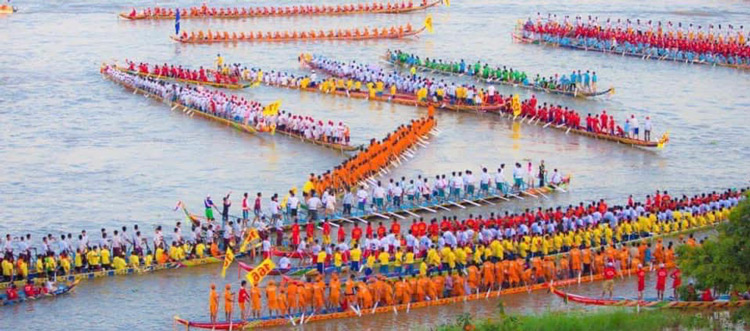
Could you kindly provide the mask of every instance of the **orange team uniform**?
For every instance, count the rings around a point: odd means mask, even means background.
[[[261,308],[261,295],[260,288],[256,286],[253,286],[250,291],[250,295],[251,303],[253,311],[260,312]]]
[[[486,261],[484,264],[482,269],[483,273],[483,285],[486,287],[490,287],[494,285],[495,279],[495,274],[494,265],[492,262]]]
[[[322,280],[321,280],[314,284],[313,287],[314,305],[316,309],[321,309],[325,307],[324,297],[325,285]]]
[[[500,288],[505,280],[505,275],[504,266],[502,262],[503,261],[500,261],[496,262],[494,267],[495,275],[495,282],[498,286]]]
[[[209,295],[209,310],[211,315],[213,316],[217,314],[218,312],[219,297],[217,292],[212,288]]]
[[[290,282],[287,289],[287,301],[288,307],[290,311],[298,308],[298,287],[296,283],[297,282]]]
[[[339,306],[340,304],[340,296],[341,284],[337,276],[333,275],[335,276],[332,276],[329,284],[330,288],[329,295],[329,303],[334,307]]]
[[[276,310],[278,309],[277,302],[277,295],[276,290],[277,290],[276,286],[272,283],[271,283],[266,286],[267,305],[269,310]]]
[[[228,315],[232,312],[233,308],[233,295],[230,289],[225,289],[224,294],[225,307],[225,311]]]

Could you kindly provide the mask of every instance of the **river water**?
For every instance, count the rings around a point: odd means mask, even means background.
[[[327,170],[344,160],[341,154],[279,136],[250,136],[176,111],[128,92],[98,75],[101,62],[126,59],[209,67],[218,52],[228,61],[271,70],[300,71],[296,58],[300,52],[313,52],[340,59],[376,63],[386,49],[401,49],[432,58],[477,60],[506,65],[545,75],[581,69],[597,71],[601,87],[616,86],[616,94],[593,101],[537,95],[541,102],[554,102],[586,112],[609,111],[621,121],[630,114],[653,117],[656,132],[670,131],[671,141],[665,150],[647,151],[528,125],[514,125],[496,116],[459,113],[437,113],[441,133],[394,172],[394,176],[428,175],[529,160],[573,174],[573,189],[548,200],[532,200],[483,208],[482,213],[529,207],[562,205],[603,198],[623,203],[629,193],[639,198],[657,189],[669,189],[672,194],[700,192],[746,185],[750,136],[745,125],[750,74],[733,69],[650,61],[512,43],[510,33],[516,21],[540,12],[620,18],[636,18],[689,23],[746,24],[749,12],[742,1],[682,1],[679,6],[665,1],[578,1],[574,3],[539,1],[454,1],[450,8],[441,7],[428,11],[434,16],[435,34],[422,34],[418,39],[387,41],[216,45],[178,45],[169,39],[174,22],[129,22],[118,19],[115,13],[154,2],[33,0],[14,2],[21,12],[0,19],[0,206],[4,207],[0,233],[43,235],[137,224],[149,235],[155,225],[170,225],[182,218],[171,209],[181,199],[196,211],[207,193],[217,197],[233,190],[236,207],[243,192],[281,193],[304,182],[307,173]],[[69,329],[87,325],[103,329],[169,329],[174,313],[189,318],[206,318],[208,283],[221,282],[218,265],[85,282],[69,297],[0,309],[0,329]],[[427,113],[422,109],[260,87],[236,93],[266,102],[282,99],[285,110],[348,123],[354,144],[385,136],[399,124]],[[410,23],[420,27],[425,12],[402,15],[367,15],[348,17],[282,18],[213,21],[183,20],[182,29],[273,30],[375,26]],[[425,309],[404,314],[309,325],[315,329],[405,329],[446,322],[462,311],[493,315],[496,302],[479,302]],[[555,309],[561,302],[542,292],[505,298],[512,312]],[[200,2],[158,2],[161,6],[196,5]],[[595,293],[600,287],[583,285],[579,293]],[[216,5],[242,5],[240,1],[211,1]],[[531,94],[500,86],[500,93]],[[621,291],[635,287],[623,283]]]

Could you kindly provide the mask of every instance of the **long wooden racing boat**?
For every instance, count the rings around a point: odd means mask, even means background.
[[[205,86],[209,86],[217,88],[234,89],[242,89],[247,88],[252,86],[252,84],[246,83],[239,84],[231,83],[220,83],[208,81],[204,82],[195,80],[183,79],[173,77],[158,75],[131,70],[121,66],[111,66],[115,69],[132,75],[138,75],[144,77],[148,77],[158,79],[158,80],[173,81],[185,84],[201,85]]]
[[[301,33],[297,32],[297,37],[291,36],[285,37],[283,36],[271,38],[265,37],[260,38],[254,37],[245,37],[237,36],[236,32],[226,37],[214,38],[195,38],[182,36],[178,37],[173,35],[169,37],[176,42],[191,44],[233,43],[242,42],[287,42],[310,41],[356,41],[382,39],[400,39],[415,36],[426,30],[426,26],[422,28],[410,31],[405,31],[402,33],[391,33],[372,35],[374,34],[362,35],[352,35],[346,36],[328,35],[311,37],[307,36],[303,37]],[[256,33],[264,36],[268,33],[256,32]]]
[[[686,59],[679,59],[666,56],[654,56],[641,52],[635,52],[619,51],[612,49],[604,49],[589,47],[578,45],[556,43],[554,42],[548,42],[535,38],[524,36],[520,27],[518,27],[511,34],[513,41],[520,43],[565,48],[575,50],[598,52],[606,54],[611,54],[619,56],[635,57],[637,58],[671,62],[693,64],[714,65],[724,67],[739,69],[750,70],[750,65],[742,64],[720,63],[713,63],[696,59],[691,61]]]
[[[58,287],[58,289],[54,291],[29,297],[25,295],[25,294],[20,287],[18,293],[19,297],[14,300],[8,300],[5,293],[0,294],[0,300],[3,306],[8,305],[12,305],[20,303],[27,301],[32,301],[42,299],[55,297],[67,294],[74,290],[80,281],[78,280],[74,280],[68,284],[63,285]]]
[[[113,79],[105,73],[102,73],[104,77],[122,86],[135,94],[140,94],[168,104],[173,109],[181,109],[183,113],[191,116],[196,115],[209,120],[220,123],[246,133],[255,134],[260,132],[252,126],[241,123],[192,108],[175,101],[166,101],[160,96],[133,86],[121,83]],[[349,152],[359,150],[361,146],[350,145],[346,145],[309,139],[297,134],[280,130],[275,130],[278,132],[295,139],[305,142],[343,152]]]
[[[572,128],[562,125],[553,125],[549,123],[542,122],[535,118],[515,117],[507,111],[503,105],[484,105],[478,106],[474,105],[460,104],[441,103],[433,101],[417,101],[415,96],[404,94],[397,94],[393,97],[386,95],[370,97],[367,92],[357,91],[348,91],[340,89],[329,92],[325,92],[315,87],[307,87],[303,88],[298,86],[288,85],[283,86],[270,84],[263,82],[268,86],[295,89],[306,92],[311,92],[342,97],[361,99],[365,99],[373,101],[386,102],[427,108],[432,105],[435,109],[476,113],[489,113],[506,117],[510,120],[515,122],[538,125],[548,129],[548,127],[569,133],[574,133],[585,136],[603,140],[616,142],[630,146],[654,148],[665,145],[668,140],[668,135],[664,134],[658,141],[648,141],[621,136],[613,135],[602,133],[589,132],[585,130]]]
[[[433,306],[438,306],[499,297],[509,295],[549,289],[551,284],[541,283],[528,286],[522,286],[486,292],[475,293],[457,297],[452,297],[412,303],[378,307],[361,311],[361,315],[369,315],[389,313]],[[292,318],[274,318],[264,317],[259,319],[237,320],[231,322],[219,322],[215,323],[200,321],[191,321],[175,316],[173,322],[183,325],[188,329],[191,327],[201,329],[228,330],[230,326],[234,329],[247,328],[257,328],[282,326],[295,324],[299,324],[300,315],[296,315]],[[360,317],[354,310],[308,315],[301,324],[337,319]],[[564,286],[573,284],[599,281],[603,279],[603,275],[597,275],[590,277],[583,277],[579,279],[570,279],[554,282],[555,286],[560,285]]]
[[[554,287],[550,289],[554,294],[564,299],[569,302],[574,302],[588,305],[626,307],[659,308],[701,309],[726,308],[730,308],[746,306],[750,305],[750,300],[738,300],[734,301],[726,300],[704,301],[667,301],[652,299],[636,300],[638,299],[605,299],[588,297],[564,292]]]
[[[233,8],[209,8],[205,13],[200,10],[202,8],[195,8],[195,12],[185,9],[181,10],[180,15],[180,19],[206,19],[210,18],[225,19],[238,19],[264,17],[313,16],[331,16],[346,15],[369,14],[399,14],[412,12],[421,10],[425,10],[443,3],[443,0],[437,0],[429,3],[402,7],[397,4],[391,8],[385,6],[376,8],[369,5],[366,9],[363,4],[351,4],[355,10],[342,10],[341,6],[338,8],[330,6],[316,6],[301,4],[301,5],[272,8],[258,7],[242,8],[235,13]],[[118,17],[129,20],[154,20],[165,19],[174,20],[176,15],[173,10],[172,13],[158,14],[154,14],[148,15],[142,11],[135,14],[124,12],[119,13]]]
[[[467,75],[478,82],[495,85],[502,85],[526,89],[541,92],[583,98],[590,98],[614,93],[615,89],[611,87],[607,90],[595,92],[586,92],[572,91],[560,89],[552,89],[544,88],[539,86],[522,84],[512,82],[497,80],[490,78],[486,79],[482,77]],[[383,60],[395,66],[407,69],[414,67],[421,71],[433,73],[438,73],[444,75],[458,77],[464,76],[464,74],[433,68],[423,65],[411,65],[398,61],[394,61],[388,53],[387,53]]]

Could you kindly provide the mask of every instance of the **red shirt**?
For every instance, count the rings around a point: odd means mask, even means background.
[[[675,269],[672,273],[670,277],[673,279],[673,283],[672,287],[675,288],[679,287],[681,284],[681,272],[679,269]]]
[[[371,237],[373,233],[373,231],[372,227],[368,222],[368,225],[366,229],[366,235],[367,237]]]
[[[240,288],[238,297],[238,301],[239,303],[243,303],[249,300],[249,296],[245,288]]]
[[[416,236],[421,236],[425,234],[426,234],[427,227],[425,223],[423,222],[419,222],[418,225],[418,233],[413,234]]]
[[[437,223],[434,223],[429,226],[429,231],[430,235],[435,236],[437,236],[439,233],[439,229]]]
[[[657,290],[664,290],[664,289],[666,282],[667,273],[666,269],[662,268],[657,271],[657,282],[656,286]]]
[[[614,267],[606,267],[604,270],[604,276],[606,280],[611,280],[615,278],[616,272]]]
[[[313,238],[314,236],[314,232],[315,228],[313,223],[312,222],[308,222],[306,226],[306,233],[309,238]]]
[[[339,242],[344,241],[345,239],[345,232],[343,228],[343,227],[340,226],[337,234],[337,238]]]
[[[393,222],[391,226],[391,233],[395,234],[399,234],[400,232],[400,224],[396,222]]]
[[[638,282],[638,291],[643,291],[645,288],[645,272],[643,269],[639,269],[637,272]]]
[[[323,225],[323,234],[326,235],[330,235],[331,228],[329,223],[327,222],[326,221]]]
[[[382,225],[378,227],[377,233],[379,238],[381,238],[385,236],[387,232],[386,228]]]
[[[357,227],[353,227],[352,230],[351,235],[354,240],[359,241],[360,237],[361,239],[362,232],[361,228]]]

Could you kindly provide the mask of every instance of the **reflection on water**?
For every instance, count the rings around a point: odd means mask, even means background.
[[[336,58],[387,65],[378,59],[388,49],[402,49],[433,58],[481,60],[545,74],[592,68],[598,72],[602,86],[615,85],[617,94],[592,101],[537,94],[538,100],[596,113],[604,109],[618,118],[647,112],[654,120],[656,132],[670,130],[672,142],[663,151],[645,151],[531,125],[515,123],[491,114],[437,113],[438,127],[443,131],[391,176],[432,175],[463,169],[494,168],[526,159],[574,175],[570,193],[550,195],[549,200],[530,200],[455,212],[460,215],[562,205],[603,198],[623,203],[629,193],[639,197],[663,187],[676,194],[745,185],[750,136],[743,123],[750,104],[744,96],[750,85],[750,76],[738,70],[649,61],[513,44],[508,36],[517,19],[532,15],[541,8],[559,15],[591,14],[603,17],[666,20],[699,23],[740,23],[746,20],[746,8],[739,2],[683,1],[678,12],[671,3],[638,0],[620,3],[598,0],[567,2],[454,1],[451,7],[433,10],[436,32],[413,40],[260,44],[178,45],[167,39],[173,31],[172,21],[132,22],[117,19],[115,13],[146,2],[31,0],[16,4],[23,12],[0,19],[0,64],[0,204],[4,207],[0,233],[31,233],[35,239],[46,233],[73,232],[138,224],[150,235],[157,224],[170,225],[184,217],[170,209],[180,199],[197,211],[205,194],[220,195],[232,189],[237,207],[240,192],[282,193],[305,180],[306,174],[330,169],[344,160],[342,154],[277,135],[249,135],[171,110],[163,105],[128,93],[99,76],[98,67],[102,61],[130,59],[152,63],[176,63],[193,67],[210,65],[219,51],[229,62],[240,62],[248,66],[302,73],[295,59],[300,52],[319,53]],[[1,329],[75,329],[93,324],[102,329],[171,329],[172,315],[206,319],[208,283],[237,282],[235,268],[221,281],[218,264],[146,275],[85,281],[70,297],[0,308]],[[232,93],[266,102],[282,99],[285,110],[348,123],[355,145],[384,136],[399,124],[426,113],[425,109],[261,87]],[[184,20],[182,29],[275,30],[372,26],[423,22],[424,12],[405,15],[364,15],[348,17],[278,18],[216,21]],[[445,322],[464,311],[490,317],[495,311],[496,301],[481,301],[416,310],[408,314],[372,316],[306,326],[312,329],[404,329]],[[504,297],[511,312],[527,312],[548,309],[579,309],[541,292]],[[499,93],[530,97],[530,92],[499,86]],[[618,283],[618,293],[626,296],[635,285],[630,280]],[[572,292],[595,295],[599,286],[581,285]],[[200,1],[173,1],[159,5],[200,5]],[[240,1],[222,0],[211,4],[241,6]]]

